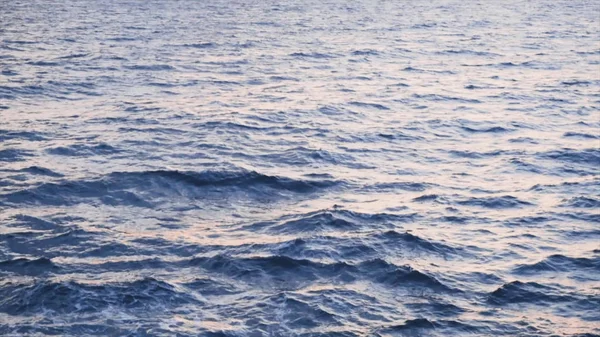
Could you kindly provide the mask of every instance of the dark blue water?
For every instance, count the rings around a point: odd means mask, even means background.
[[[16,1],[0,0],[0,336],[597,336],[600,332],[600,2],[591,0],[557,1],[386,1],[382,0],[208,1]]]

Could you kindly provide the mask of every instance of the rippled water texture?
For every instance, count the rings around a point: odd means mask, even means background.
[[[5,336],[529,336],[598,336],[600,329],[600,2],[591,0],[557,1],[425,1],[343,0],[255,1],[237,0],[175,1],[0,1],[0,335]]]

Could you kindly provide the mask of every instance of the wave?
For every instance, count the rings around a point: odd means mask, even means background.
[[[53,155],[66,156],[84,156],[107,155],[116,154],[122,151],[108,144],[102,143],[97,145],[92,145],[76,144],[64,147],[55,147],[46,149],[46,152]]]
[[[412,199],[413,201],[418,202],[430,202],[428,201],[436,202],[440,202],[445,203],[448,201],[444,197],[437,194],[425,194],[418,197]]]
[[[327,59],[334,58],[335,56],[330,54],[320,53],[311,53],[298,52],[290,54],[290,56],[298,58],[304,58],[323,59]]]
[[[22,227],[35,230],[49,230],[53,231],[58,230],[63,228],[52,221],[48,221],[44,219],[32,216],[22,214],[18,214],[11,218],[16,222],[8,224],[11,226],[16,227]]]
[[[462,158],[479,159],[490,157],[494,157],[506,154],[508,153],[506,151],[496,150],[498,151],[484,152],[465,151],[457,150],[451,150],[447,152],[447,153],[453,156]]]
[[[379,55],[379,52],[375,50],[369,49],[364,49],[362,50],[358,50],[352,51],[352,53],[351,54],[355,56],[375,56]]]
[[[461,129],[471,133],[504,133],[514,131],[513,129],[503,128],[505,127],[496,126],[485,128],[473,128],[471,127],[461,126]]]
[[[589,273],[600,272],[600,257],[588,258],[576,258],[564,256],[565,255],[556,254],[548,257],[536,263],[521,265],[513,269],[513,272],[520,275],[533,275],[546,272],[577,273]]]
[[[71,54],[59,57],[57,58],[60,59],[67,59],[82,58],[90,55],[90,53],[74,53],[76,54]]]
[[[578,196],[579,197],[575,197],[568,199],[563,200],[563,202],[560,206],[564,207],[583,208],[591,208],[595,209],[600,208],[600,199],[590,197]]]
[[[26,97],[46,97],[66,101],[68,100],[73,101],[83,99],[77,95],[90,96],[101,96],[101,94],[91,90],[95,88],[90,82],[63,82],[49,81],[45,83],[33,85],[11,86],[0,86],[0,98],[15,100]]]
[[[124,205],[140,207],[152,207],[155,199],[170,196],[184,197],[196,199],[209,197],[211,192],[221,195],[229,191],[230,197],[234,191],[246,191],[242,196],[251,197],[266,197],[275,192],[284,192],[304,194],[315,192],[339,185],[340,181],[330,180],[304,180],[265,175],[254,171],[241,170],[229,171],[205,171],[201,172],[156,170],[158,171],[114,172],[95,180],[75,180],[52,183],[44,183],[35,187],[11,193],[0,195],[0,200],[13,204],[72,205],[84,202],[88,202],[92,199],[107,205]]]
[[[17,258],[13,259],[4,261],[0,261],[0,271],[9,272],[18,274],[22,275],[26,275],[37,276],[58,270],[60,268],[49,259],[45,258],[32,259],[24,258]]]
[[[218,273],[234,279],[246,282],[261,284],[266,287],[270,287],[275,283],[286,283],[290,287],[300,287],[304,284],[322,279],[326,279],[330,281],[346,283],[365,278],[374,283],[396,288],[408,289],[417,288],[434,291],[458,291],[443,284],[434,277],[421,272],[407,265],[403,266],[397,266],[380,259],[374,259],[355,264],[350,264],[345,262],[325,263],[279,255],[271,256],[243,257],[236,257],[225,255],[217,255],[210,257],[196,257],[188,261],[188,266],[200,267],[212,273]]]
[[[393,214],[379,213],[373,214],[361,213],[338,209],[327,209],[296,215],[291,215],[285,216],[275,221],[260,222],[242,227],[246,230],[279,234],[318,233],[332,231],[353,231],[368,228],[377,228],[390,223],[412,222],[419,216],[413,213],[407,214]]]
[[[594,148],[585,149],[579,150],[567,148],[565,148],[558,150],[554,150],[539,154],[542,159],[549,159],[561,162],[591,165],[598,167],[600,164],[600,149]]]
[[[29,65],[44,67],[55,67],[60,65],[62,64],[58,62],[46,61],[40,60],[42,61],[31,61],[26,63]]]
[[[434,94],[413,94],[413,97],[419,99],[423,99],[428,101],[441,102],[449,101],[463,103],[481,103],[481,101],[476,99],[471,99],[458,97],[454,97]]]
[[[569,293],[561,291],[557,287],[544,285],[534,282],[529,282],[513,281],[503,285],[489,294],[487,299],[488,303],[498,306],[507,306],[523,304],[528,304],[542,306],[552,305],[554,304],[562,306],[566,310],[573,310],[580,313],[593,311],[600,303],[600,299],[595,296],[577,293]]]
[[[0,312],[12,315],[34,315],[50,311],[56,314],[64,314],[97,312],[111,307],[142,311],[148,310],[168,304],[170,308],[190,304],[198,305],[202,303],[193,294],[189,294],[166,282],[151,278],[145,278],[139,280],[128,282],[98,284],[86,284],[73,281],[61,281],[39,280],[31,284],[15,284],[3,286],[0,290]]]
[[[285,324],[287,328],[296,329],[311,329],[322,325],[331,326],[340,325],[339,318],[335,314],[328,312],[318,305],[310,304],[286,293],[280,293],[263,299],[263,303],[268,303],[274,306],[282,313],[283,324]]]
[[[484,197],[480,198],[476,197],[470,198],[466,200],[456,202],[461,205],[472,206],[476,206],[493,209],[501,209],[516,208],[524,206],[531,206],[535,204],[526,201],[522,201],[515,197],[507,195],[508,196],[496,197]]]
[[[348,103],[349,105],[365,108],[373,108],[379,110],[390,110],[390,108],[381,104],[373,103],[369,103],[354,101],[352,101]]]
[[[561,81],[560,83],[565,86],[588,86],[598,81],[594,81],[580,80],[567,80],[565,81]]]
[[[585,133],[571,132],[567,132],[563,134],[563,137],[568,138],[572,138],[591,139],[600,139],[600,137],[596,135]]]
[[[434,321],[424,318],[408,319],[402,324],[393,325],[378,329],[378,336],[388,336],[390,333],[393,337],[399,334],[399,336],[426,336],[433,335],[437,336],[456,335],[495,335],[490,328],[483,326],[477,326],[453,320],[442,320]]]
[[[200,49],[206,49],[218,47],[216,43],[208,42],[206,43],[201,43],[185,44],[181,45],[184,47]]]
[[[23,161],[27,160],[27,157],[31,157],[33,156],[32,151],[19,149],[13,149],[9,148],[9,149],[0,150],[0,162],[10,162]]]
[[[171,71],[176,69],[173,66],[165,64],[156,64],[152,65],[140,65],[124,66],[125,69],[133,70],[150,71]]]
[[[295,147],[281,152],[273,151],[271,153],[263,155],[254,156],[275,164],[281,165],[281,164],[293,166],[310,165],[317,163],[326,163],[354,168],[369,167],[366,164],[358,163],[352,155],[344,153],[329,151],[321,149],[314,149],[303,147]]]
[[[436,253],[444,256],[449,255],[459,255],[466,258],[467,254],[460,248],[455,248],[445,244],[428,240],[407,232],[401,233],[391,230],[374,236],[385,246],[400,248],[404,250],[408,248],[411,250],[418,249],[422,251],[426,251]]]
[[[370,190],[377,191],[396,190],[400,190],[414,192],[421,192],[426,190],[432,187],[434,185],[426,183],[408,182],[389,182],[387,183],[379,183],[365,187],[365,189]]]
[[[403,266],[397,266],[389,263],[381,259],[376,259],[361,263],[358,267],[361,272],[373,279],[378,283],[393,287],[417,287],[437,291],[455,291],[455,290],[443,284],[434,277],[421,272],[407,265]]]
[[[108,41],[119,42],[128,42],[137,41],[138,39],[139,38],[131,37],[111,37],[113,38],[109,38],[105,39]]]
[[[20,140],[29,141],[43,141],[47,140],[47,136],[44,134],[39,132],[27,131],[0,130],[0,141]]]
[[[437,52],[440,54],[461,55],[465,55],[484,56],[499,56],[501,55],[495,53],[471,50],[463,49],[450,49],[441,52]]]
[[[248,282],[257,282],[261,279],[265,286],[269,286],[268,282],[289,282],[291,286],[298,283],[305,282],[314,281],[320,278],[330,278],[334,276],[355,279],[347,273],[356,272],[356,268],[348,264],[341,262],[330,264],[315,262],[304,259],[296,259],[285,256],[269,256],[249,257],[243,258],[224,255],[218,255],[211,257],[197,257],[190,260],[188,265],[201,267],[210,272],[222,274],[237,280],[242,280]]]

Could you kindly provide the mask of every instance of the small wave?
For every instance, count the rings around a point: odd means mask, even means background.
[[[600,272],[600,257],[590,258],[576,258],[564,256],[565,255],[556,254],[548,257],[537,263],[521,265],[513,269],[513,272],[520,275],[533,275],[545,272],[582,273],[586,272],[589,273]]]
[[[290,256],[294,256],[298,258],[314,259],[319,260],[326,260],[335,259],[339,261],[353,261],[358,259],[373,258],[377,256],[377,251],[369,245],[359,240],[333,237],[331,236],[320,235],[315,237],[300,238],[277,244],[275,248],[269,247],[264,247],[269,251],[275,252],[279,255]]]
[[[488,66],[500,68],[506,68],[521,67],[530,69],[551,70],[559,70],[560,66],[553,64],[549,64],[533,60],[531,61],[527,61],[519,63],[517,62],[503,62],[496,64],[487,64],[484,66]]]
[[[376,191],[391,190],[399,190],[415,192],[421,192],[431,187],[431,185],[426,183],[408,182],[391,182],[387,183],[380,183],[368,186],[367,189],[378,190]]]
[[[256,231],[263,231],[281,234],[302,233],[306,232],[315,233],[330,231],[349,231],[361,229],[365,226],[373,227],[379,227],[392,222],[403,222],[412,221],[418,216],[415,214],[407,214],[403,215],[382,213],[372,214],[360,213],[344,210],[321,210],[304,214],[291,216],[285,216],[277,221],[263,222],[255,223],[244,227],[244,229]]]
[[[16,222],[10,226],[21,227],[36,230],[57,230],[62,228],[53,222],[42,219],[37,217],[19,214],[11,218]]]
[[[181,45],[184,47],[200,49],[206,49],[213,48],[217,47],[217,44],[210,42],[206,42],[208,43],[201,43],[185,44]]]
[[[432,334],[436,336],[463,335],[496,335],[492,333],[488,327],[482,326],[476,326],[453,320],[447,320],[431,321],[425,318],[417,318],[415,319],[406,320],[403,324],[394,325],[378,329],[378,333],[377,336],[387,336],[391,334],[391,336],[428,336]]]
[[[578,150],[568,148],[564,148],[560,150],[554,150],[540,154],[539,157],[546,159],[550,159],[562,162],[572,163],[593,165],[597,167],[600,165],[600,149],[593,148]]]
[[[72,281],[51,281],[41,280],[32,284],[17,284],[3,287],[2,292],[3,297],[0,301],[0,311],[12,315],[31,315],[44,312],[51,311],[57,314],[65,314],[81,312],[96,312],[110,307],[125,308],[132,310],[148,310],[152,311],[156,308],[168,304],[175,307],[186,304],[201,304],[198,300],[191,295],[179,290],[171,284],[151,278],[146,278],[135,281],[116,283],[107,283],[100,285],[85,284]]]
[[[7,39],[3,40],[4,43],[22,45],[30,45],[37,44],[40,42],[36,41],[18,40],[5,40]]]
[[[348,103],[348,104],[359,107],[368,108],[373,108],[379,110],[390,110],[390,108],[386,106],[379,104],[373,103],[369,103],[354,101],[352,101]]]
[[[367,261],[358,265],[359,270],[366,275],[370,275],[376,282],[384,284],[388,286],[397,287],[420,287],[427,289],[441,291],[449,291],[453,289],[443,284],[434,277],[423,273],[407,265],[405,266],[397,266],[380,259],[373,260]]]
[[[400,132],[393,132],[391,133],[378,133],[377,136],[386,139],[390,140],[411,141],[417,141],[422,140],[425,138],[418,136],[414,136],[410,135]]]
[[[509,142],[514,143],[525,143],[534,144],[538,144],[538,141],[530,137],[517,137],[519,138],[515,138],[509,139]]]
[[[362,50],[356,50],[352,52],[352,55],[357,56],[374,56],[379,55],[379,52],[375,50],[369,49],[366,49]]]
[[[254,171],[238,170],[236,171],[205,171],[201,172],[179,171],[153,171],[131,172],[123,172],[111,173],[110,177],[118,181],[125,179],[134,179],[155,178],[172,180],[181,182],[198,187],[208,186],[227,187],[245,188],[257,185],[263,185],[278,189],[301,193],[307,193],[336,185],[337,181],[323,180],[299,180],[283,177],[265,175]]]
[[[62,64],[58,62],[46,61],[31,61],[26,63],[29,65],[44,67],[55,67],[60,65]]]
[[[155,65],[141,65],[125,66],[124,68],[132,70],[153,71],[165,71],[174,70],[176,69],[172,66],[164,64],[157,64]]]
[[[88,53],[77,53],[75,54],[71,54],[64,56],[58,57],[58,59],[70,59],[81,58],[91,55]]]
[[[563,203],[560,205],[564,207],[585,208],[600,208],[600,199],[598,199],[590,197],[578,196],[580,197],[576,197],[569,199],[563,200]]]
[[[445,200],[444,201],[445,198],[439,195],[435,194],[425,194],[418,197],[412,199],[413,201],[418,202],[427,202],[431,201],[444,202]]]
[[[465,200],[460,201],[456,202],[461,205],[476,206],[493,209],[501,209],[516,208],[524,206],[529,206],[533,205],[532,203],[525,201],[520,200],[515,197],[507,195],[508,196],[496,197],[478,198],[476,197]]]
[[[63,177],[64,175],[60,173],[55,172],[47,168],[42,167],[38,166],[33,166],[25,168],[16,171],[18,172],[27,173],[31,175],[41,176],[56,177]]]
[[[566,81],[561,81],[561,84],[565,86],[587,86],[591,84],[592,84],[592,82],[584,80],[568,80]]]
[[[585,133],[571,132],[567,132],[563,134],[563,137],[568,138],[573,138],[592,139],[600,139],[600,137],[596,135]]]
[[[129,37],[125,37],[121,36],[123,37],[114,37],[105,39],[108,41],[119,42],[131,42],[139,40],[137,39],[139,38]]]
[[[433,242],[407,232],[403,233],[399,233],[393,230],[391,230],[375,236],[387,245],[391,245],[405,249],[405,248],[416,249],[432,252],[444,255],[449,254],[457,254],[459,250],[445,244],[437,242]]]
[[[120,150],[110,145],[103,143],[93,146],[80,144],[76,144],[65,147],[56,147],[47,149],[46,152],[53,155],[66,156],[85,156],[104,155],[108,155],[115,154],[121,152]]]
[[[30,152],[32,151],[17,149],[8,149],[0,150],[0,162],[10,162],[23,161],[27,160],[27,157],[31,157],[34,155]]]
[[[514,131],[514,130],[498,126],[491,127],[487,128],[475,128],[463,126],[461,126],[461,129],[471,133],[504,133]]]
[[[329,326],[335,326],[340,324],[336,315],[327,311],[318,305],[310,304],[286,293],[281,293],[267,297],[261,302],[271,303],[278,311],[282,313],[283,324],[288,328],[299,330],[315,328],[322,325]]]
[[[289,76],[270,76],[269,78],[270,80],[278,82],[285,81],[299,82],[301,80],[297,78]]]
[[[324,59],[328,59],[336,57],[333,55],[322,53],[311,53],[297,52],[295,53],[290,54],[290,56],[298,58],[305,58]]]
[[[4,130],[0,130],[0,141],[16,140],[35,141],[42,141],[47,140],[47,135],[37,132],[29,131],[18,131]]]
[[[184,283],[183,286],[184,286],[200,293],[204,296],[217,296],[237,294],[243,291],[237,289],[234,285],[227,283],[220,282],[210,278],[195,278],[195,279]]]
[[[560,293],[553,287],[547,286],[534,282],[528,282],[515,281],[505,284],[488,295],[488,302],[495,305],[508,305],[520,303],[544,304],[551,303],[557,303],[574,300],[574,298]]]
[[[283,234],[299,233],[308,232],[310,233],[328,231],[345,231],[358,229],[360,225],[343,217],[339,213],[326,211],[321,211],[312,214],[308,214],[300,218],[300,219],[288,221],[280,224],[274,223],[260,223],[252,225],[248,228],[267,228],[268,231]]]
[[[220,189],[227,188],[228,192],[245,191],[242,196],[247,197],[263,195],[266,197],[276,191],[285,191],[295,193],[311,193],[338,185],[339,181],[327,180],[302,180],[283,177],[265,175],[254,171],[239,170],[235,171],[212,171],[196,172],[170,171],[158,170],[160,171],[114,172],[97,180],[67,181],[56,183],[45,183],[29,189],[7,194],[0,195],[0,199],[14,204],[72,205],[83,202],[87,199],[95,199],[106,205],[125,205],[141,207],[152,207],[151,201],[145,201],[144,196],[148,194],[149,200],[166,196],[185,196],[191,198],[205,198],[209,196],[207,189],[220,194],[225,193]]]
[[[479,51],[463,49],[451,49],[440,52],[438,53],[441,54],[460,55],[464,55],[485,56],[489,56],[487,57],[494,56],[500,56],[499,54],[488,52]]]
[[[23,258],[18,258],[10,260],[4,261],[0,261],[0,271],[6,271],[22,275],[27,275],[36,276],[44,274],[49,272],[56,271],[59,269],[50,259],[44,258],[33,259]]]
[[[428,101],[441,102],[446,102],[450,101],[462,103],[481,103],[481,101],[475,99],[471,99],[459,97],[446,96],[442,95],[432,94],[413,94],[412,96],[415,98],[419,99],[423,99]]]
[[[425,274],[409,266],[396,266],[380,259],[370,260],[354,265],[343,262],[329,263],[316,262],[304,259],[297,259],[285,256],[248,257],[242,258],[223,255],[217,255],[212,257],[197,257],[190,260],[188,265],[201,267],[211,272],[223,274],[236,279],[254,283],[263,278],[264,286],[269,286],[273,282],[288,282],[300,285],[304,282],[311,282],[320,279],[336,280],[340,282],[353,282],[359,275],[366,276],[371,281],[388,286],[403,288],[420,288],[441,291],[453,291],[433,277]]]
[[[447,153],[453,156],[462,158],[479,159],[499,156],[505,154],[506,154],[506,152],[501,150],[482,153],[480,152],[465,151],[457,150],[451,150]]]
[[[563,216],[566,218],[582,221],[584,221],[596,223],[600,223],[600,214],[596,212],[592,213],[578,212],[570,212],[568,213],[560,213],[559,215]]]
[[[233,122],[217,121],[210,121],[206,122],[192,125],[193,128],[198,129],[230,129],[233,131],[237,130],[260,131],[264,131],[271,130],[271,128],[265,127],[256,126]]]
[[[322,278],[340,277],[354,279],[348,273],[356,272],[356,268],[348,264],[341,262],[330,264],[321,263],[303,259],[297,259],[285,256],[270,256],[248,257],[243,258],[224,255],[218,255],[211,257],[196,257],[188,261],[188,266],[200,266],[208,271],[226,275],[235,279],[251,282],[255,282],[261,279],[267,282],[301,282],[312,281]],[[266,275],[269,279],[264,279]]]

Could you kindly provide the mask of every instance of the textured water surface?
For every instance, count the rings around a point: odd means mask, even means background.
[[[596,1],[386,1],[382,0],[208,1],[0,1],[0,336],[592,336],[600,333],[600,4]]]

